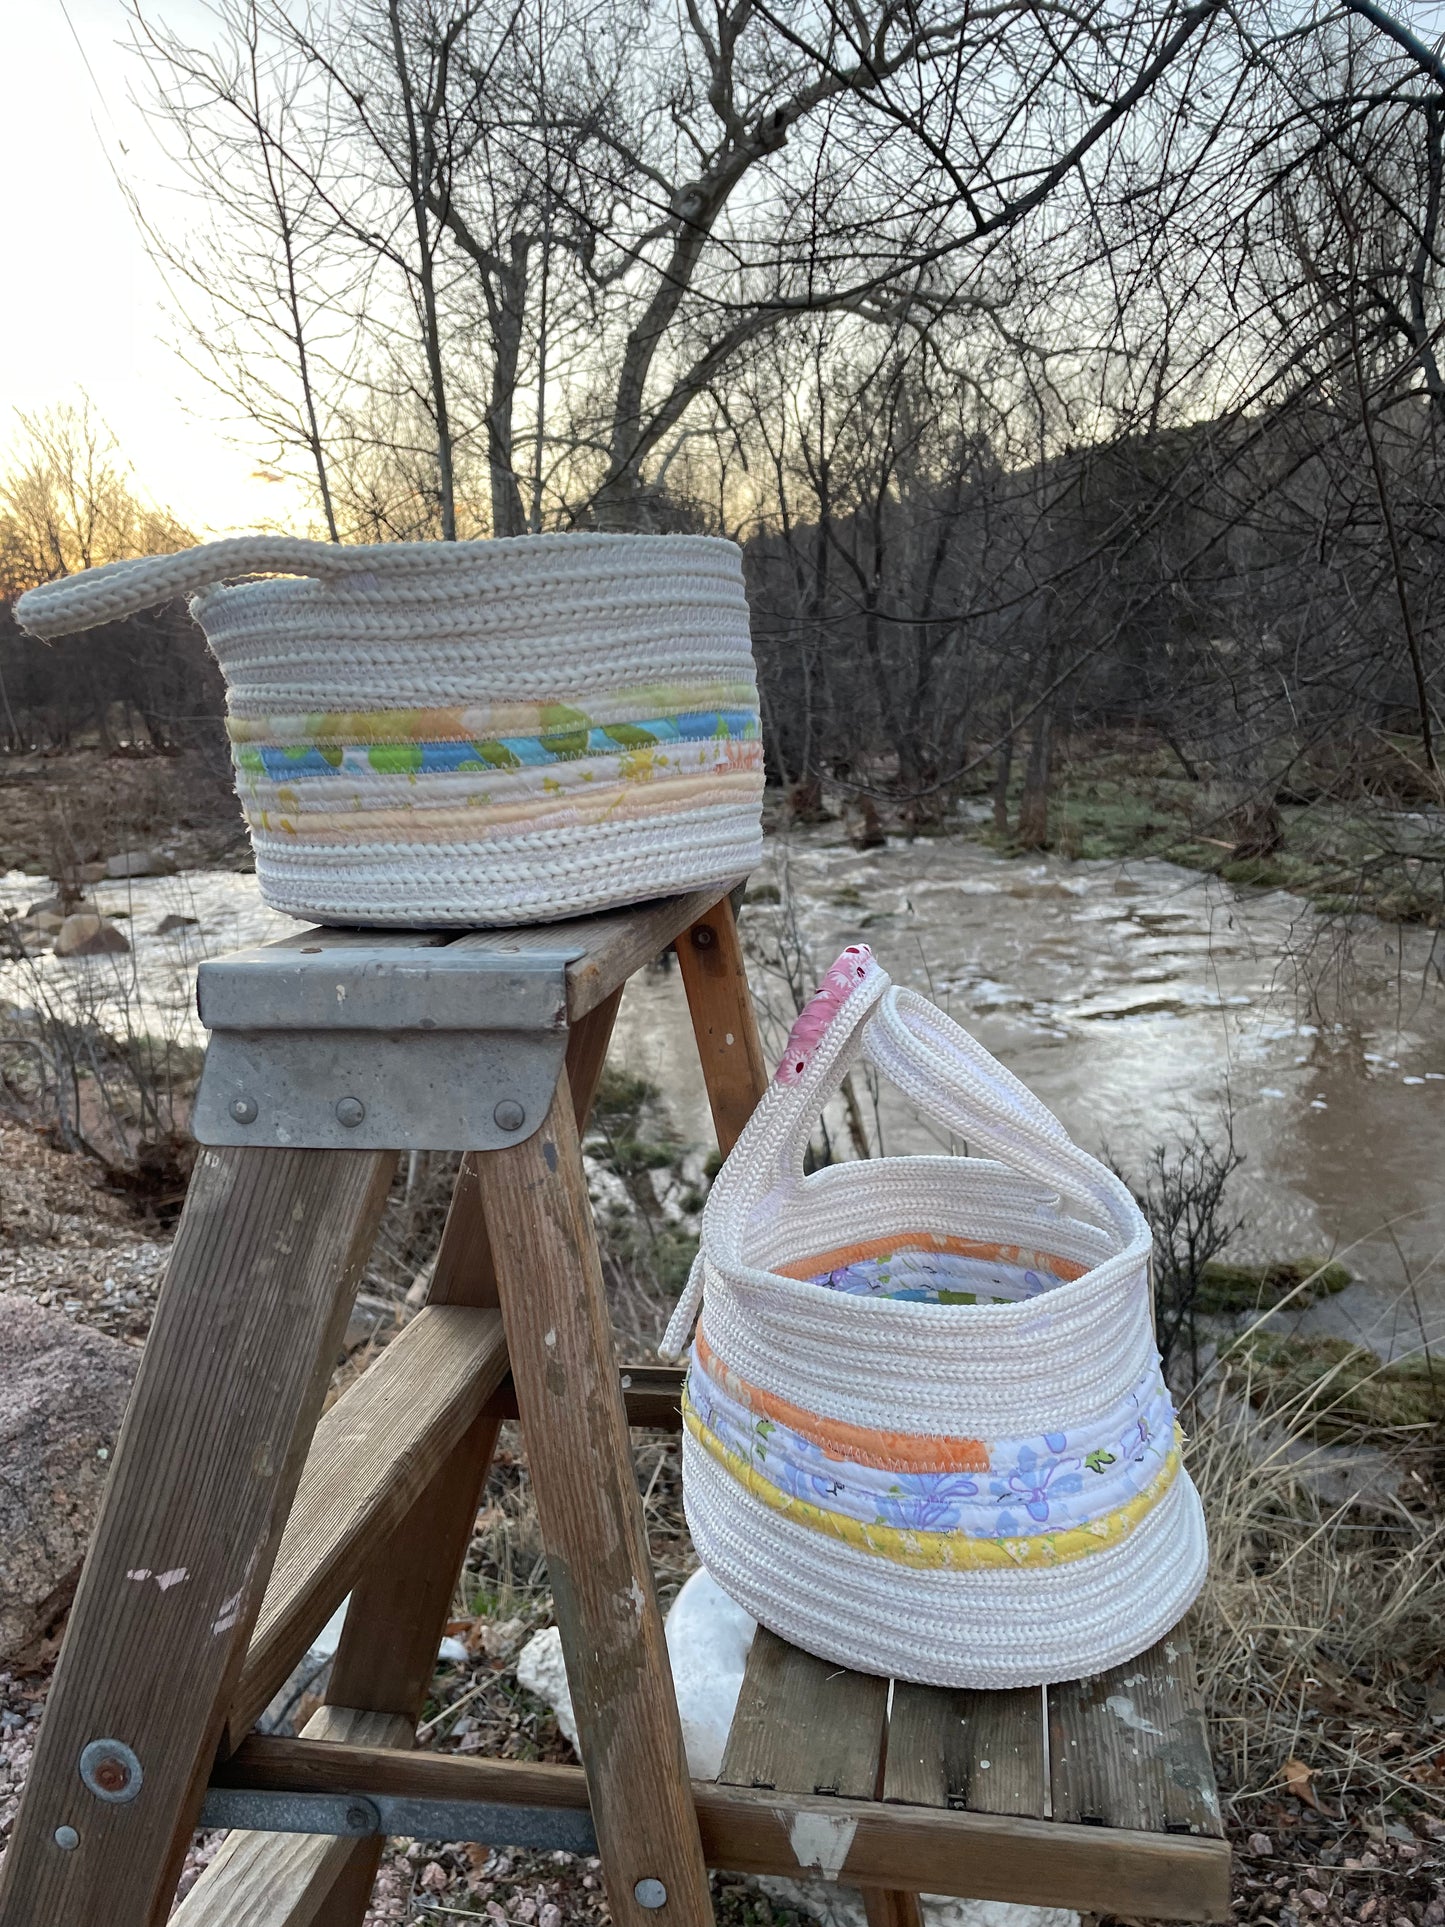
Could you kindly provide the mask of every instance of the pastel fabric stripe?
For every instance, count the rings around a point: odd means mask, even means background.
[[[713,1351],[700,1331],[694,1345],[694,1359],[714,1385],[751,1416],[783,1426],[837,1459],[848,1459],[860,1465],[901,1472],[988,1472],[988,1448],[979,1440],[875,1431],[808,1412],[741,1379]]]
[[[1140,1383],[1121,1409],[1087,1425],[1028,1438],[964,1442],[839,1427],[757,1390],[719,1361],[705,1342],[695,1348],[688,1379],[689,1396],[702,1424],[770,1485],[828,1509],[873,1522],[913,1528],[946,1529],[984,1537],[1026,1536],[1069,1526],[1084,1526],[1128,1501],[1152,1480],[1175,1439],[1173,1405],[1157,1371]]]
[[[760,766],[647,783],[599,785],[591,789],[522,798],[500,805],[487,796],[428,798],[422,804],[399,800],[387,807],[383,797],[374,805],[355,803],[331,811],[309,808],[302,792],[278,797],[274,808],[249,803],[243,794],[246,817],[251,828],[324,839],[400,842],[480,842],[498,834],[647,819],[695,809],[723,811],[738,803],[754,805],[761,799],[763,779]]]
[[[751,681],[686,685],[651,685],[588,697],[585,711],[569,703],[509,701],[426,708],[395,707],[356,711],[334,710],[253,715],[235,711],[228,716],[228,730],[232,743],[307,743],[323,740],[360,744],[423,740],[467,740],[509,735],[550,735],[582,725],[629,724],[639,717],[663,717],[710,710],[740,710],[758,716],[758,691]]]
[[[870,1524],[846,1514],[830,1511],[776,1487],[703,1425],[685,1394],[683,1418],[691,1437],[752,1496],[791,1521],[896,1565],[923,1570],[1019,1570],[1072,1563],[1111,1548],[1129,1536],[1165,1497],[1180,1469],[1180,1452],[1176,1444],[1151,1484],[1124,1505],[1086,1525],[1029,1536],[989,1537]]]
[[[544,735],[499,735],[490,737],[425,739],[396,735],[387,740],[375,735],[359,741],[339,739],[333,733],[312,742],[295,739],[286,742],[246,740],[237,744],[234,754],[239,771],[290,781],[344,772],[358,776],[486,771],[548,766],[561,761],[649,749],[657,745],[756,741],[759,733],[757,713],[741,710],[705,710],[629,723],[585,725]]]
[[[1057,1256],[1022,1246],[942,1234],[902,1231],[867,1240],[853,1242],[789,1263],[779,1263],[774,1269],[780,1276],[821,1281],[828,1275],[877,1260],[913,1256],[946,1255],[970,1259],[1024,1273],[1031,1271],[1040,1275],[1036,1290],[1083,1276],[1086,1266]]]

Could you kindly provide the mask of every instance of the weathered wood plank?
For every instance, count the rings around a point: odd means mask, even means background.
[[[1223,1920],[1229,1919],[1229,1852],[1223,1841],[1035,1820],[693,1783],[707,1863],[743,1872],[792,1875],[820,1872],[842,1884],[981,1898],[1156,1919]]]
[[[214,1860],[173,1915],[169,1927],[291,1927],[314,1927],[336,1882],[360,1849],[369,1852],[373,1875],[382,1843],[312,1835],[276,1834],[237,1830],[228,1834]],[[406,1720],[353,1709],[322,1707],[308,1722],[301,1745],[332,1744],[343,1750],[396,1747],[409,1740],[411,1728]]]
[[[1010,1692],[962,1692],[896,1682],[889,1722],[883,1799],[892,1802],[1042,1818],[1045,1812],[1046,1781],[1043,1736],[1043,1699],[1039,1688]]]
[[[328,1685],[328,1700],[340,1705],[383,1709],[418,1718],[435,1669],[436,1655],[492,1459],[502,1414],[494,1397],[435,1475],[425,1494],[373,1559],[354,1591]],[[433,1277],[429,1310],[471,1305],[476,1316],[499,1301],[474,1160],[464,1158]],[[593,1100],[621,994],[620,989],[572,1025],[565,1068],[575,1113],[584,1118]],[[354,1842],[316,1916],[314,1927],[358,1927],[364,1917],[379,1854],[375,1842]]]
[[[478,1186],[476,1155],[468,1152],[461,1162],[430,1283],[428,1303],[498,1304],[490,1246]],[[623,988],[619,986],[572,1025],[568,1039],[565,1069],[580,1130],[590,1112],[602,1071]]]
[[[1229,1916],[1229,1852],[1223,1841],[812,1795],[694,1781],[691,1788],[709,1865],[740,1871],[794,1876],[823,1868],[840,1881],[867,1887],[950,1894],[1159,1919],[1224,1920]],[[217,1774],[218,1783],[317,1791],[372,1791],[414,1797],[584,1809],[588,1803],[587,1782],[580,1768],[332,1746],[297,1759],[297,1743],[253,1738]]]
[[[922,1927],[923,1916],[919,1895],[905,1890],[865,1886],[859,1889],[864,1905],[867,1927]]]
[[[682,895],[520,931],[507,929],[469,933],[458,942],[504,954],[527,949],[580,947],[584,954],[568,966],[568,1018],[573,1024],[618,990],[635,971],[661,954],[688,926],[707,913],[733,885],[725,882]]]
[[[887,1679],[854,1672],[803,1652],[760,1626],[753,1641],[719,1779],[738,1786],[866,1798],[875,1796],[883,1749],[889,1685]]]
[[[619,1368],[628,1427],[645,1427],[678,1432],[682,1429],[681,1398],[687,1368],[669,1365],[625,1364]],[[500,1384],[490,1406],[501,1417],[515,1419],[519,1417],[515,1387],[509,1376]]]
[[[527,1142],[480,1157],[479,1172],[551,1586],[563,1640],[612,1914],[619,1927],[698,1927],[711,1920],[711,1907],[637,1489],[572,1101],[559,1091],[542,1130]],[[669,1896],[661,1910],[647,1910],[634,1896],[637,1881],[660,1880]]]
[[[508,1366],[500,1312],[460,1306],[425,1307],[321,1419],[313,1440],[227,1721],[227,1744],[240,1740],[263,1711],[387,1534],[396,1528],[493,1394]]]
[[[106,1923],[106,1927],[148,1927],[165,1920],[217,1740],[394,1167],[392,1154],[234,1149],[201,1152],[121,1436],[87,1565],[80,1584],[19,1821],[0,1875],[0,1918],[9,1923]],[[144,1776],[140,1798],[109,1804],[88,1793],[76,1770],[82,1748],[98,1737],[118,1738],[135,1751]],[[62,1824],[78,1831],[79,1846],[61,1852],[53,1836]]]
[[[727,1157],[767,1086],[768,1076],[731,901],[725,896],[677,938],[676,953],[690,1009],[720,1151]]]
[[[1053,1816],[1063,1820],[1219,1837],[1222,1833],[1221,1815],[1189,1639],[1180,1629],[1138,1658],[1093,1678],[1048,1689]]]

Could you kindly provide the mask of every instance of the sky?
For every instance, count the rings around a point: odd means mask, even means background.
[[[175,304],[148,254],[117,180],[118,173],[146,200],[171,190],[144,124],[128,97],[137,80],[134,58],[124,52],[127,25],[121,0],[6,0],[0,7],[0,179],[10,183],[5,218],[6,287],[0,302],[0,459],[16,433],[15,410],[34,411],[87,394],[118,440],[143,492],[175,513],[199,534],[233,532],[284,518],[293,504],[288,488],[256,478],[264,468],[264,448],[238,446],[218,398],[176,353]],[[215,30],[204,0],[164,0],[163,16],[202,42]]]
[[[303,519],[300,501],[288,486],[264,479],[266,451],[231,423],[216,395],[175,351],[181,328],[164,277],[150,259],[116,176],[127,182],[148,210],[177,190],[130,96],[140,77],[124,46],[128,29],[122,0],[0,0],[0,179],[10,183],[5,217],[6,284],[0,303],[0,461],[16,432],[16,410],[34,411],[87,394],[120,443],[141,490],[204,536]],[[155,0],[154,11],[201,45],[216,32],[207,0]],[[1445,0],[1394,0],[1394,10],[1431,41],[1445,29]]]

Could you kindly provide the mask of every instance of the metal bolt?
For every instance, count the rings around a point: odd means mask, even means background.
[[[353,1096],[346,1096],[337,1101],[334,1108],[334,1113],[339,1123],[348,1128],[355,1128],[365,1120],[366,1108],[362,1101]]]
[[[229,1107],[232,1118],[240,1124],[248,1124],[254,1121],[258,1114],[258,1106],[255,1100],[248,1095],[242,1095],[233,1099]]]
[[[54,1836],[55,1844],[63,1850],[68,1851],[73,1850],[79,1845],[80,1837],[76,1829],[68,1825],[61,1825],[55,1829]]]
[[[641,1907],[653,1910],[663,1907],[667,1900],[667,1891],[663,1882],[654,1877],[646,1877],[635,1883],[634,1896]]]
[[[79,1772],[83,1783],[97,1798],[110,1803],[123,1803],[134,1799],[142,1788],[143,1772],[139,1758],[128,1745],[116,1739],[105,1738],[92,1741],[83,1748],[79,1761]]]
[[[346,1821],[349,1828],[358,1835],[368,1834],[373,1830],[376,1818],[375,1810],[369,1805],[357,1804],[349,1805],[346,1811]]]
[[[691,939],[694,947],[701,949],[712,947],[717,942],[716,933],[712,926],[700,924],[694,927],[691,934]]]
[[[514,1099],[503,1099],[495,1106],[493,1115],[495,1123],[499,1129],[508,1132],[515,1132],[521,1129],[525,1121],[525,1112],[523,1106]]]

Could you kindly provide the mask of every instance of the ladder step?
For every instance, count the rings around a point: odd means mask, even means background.
[[[315,1433],[226,1723],[221,1751],[228,1752],[244,1737],[358,1577],[366,1558],[403,1518],[500,1384],[507,1370],[506,1344],[499,1311],[465,1306],[436,1306],[424,1308],[322,1418]]]
[[[867,1799],[876,1796],[888,1714],[888,1679],[854,1672],[809,1654],[760,1627],[754,1637],[719,1779],[736,1786]]]
[[[869,1889],[951,1894],[1164,1919],[1225,1920],[1229,1909],[1229,1851],[1223,1840],[764,1789],[693,1780],[691,1788],[709,1866],[793,1878],[810,1872]],[[225,1799],[241,1788],[258,1814],[274,1801],[270,1826],[287,1825],[294,1796],[340,1796],[341,1808],[361,1800],[453,1804],[446,1838],[467,1839],[464,1808],[477,1814],[480,1839],[490,1846],[526,1845],[525,1832],[541,1814],[587,1816],[586,1776],[580,1768],[407,1751],[369,1744],[315,1744],[253,1735],[215,1772],[206,1810],[213,1824],[224,1824]],[[293,1927],[297,1918],[279,1914],[267,1927]],[[178,1916],[177,1927],[203,1927],[201,1922]],[[512,1827],[501,1809],[516,1810]]]

